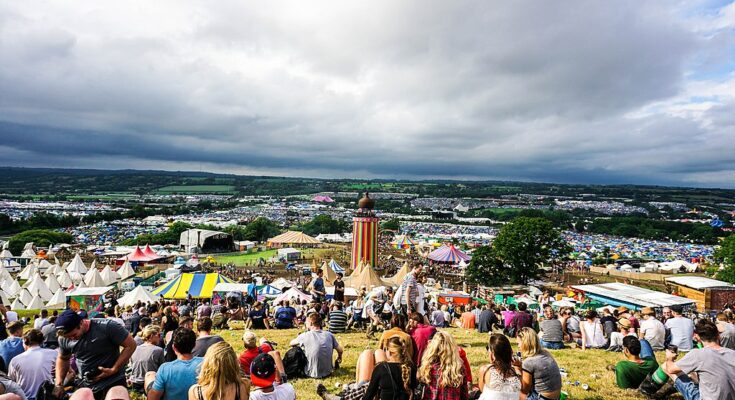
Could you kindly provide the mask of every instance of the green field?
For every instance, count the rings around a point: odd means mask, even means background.
[[[204,193],[229,194],[235,192],[235,187],[230,185],[175,185],[173,186],[167,186],[156,189],[156,192],[163,194],[179,193],[188,194],[200,194]]]
[[[505,208],[496,207],[492,208],[487,208],[482,210],[488,210],[501,215],[511,213],[516,213],[521,211],[523,209],[517,208]]]
[[[238,266],[255,263],[261,257],[267,260],[272,257],[276,256],[278,250],[267,250],[265,251],[252,253],[232,254],[225,255],[219,256],[214,256],[217,263],[223,264],[227,264],[231,263]]]

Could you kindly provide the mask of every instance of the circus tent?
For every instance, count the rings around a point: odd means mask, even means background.
[[[395,237],[394,241],[391,243],[394,248],[399,249],[404,249],[411,248],[417,245],[417,242],[412,239],[407,235],[400,235]]]
[[[428,256],[429,259],[435,262],[442,263],[458,263],[461,261],[469,261],[470,257],[460,250],[455,247],[456,246],[449,244],[451,245],[445,245],[431,252]]]
[[[267,243],[268,247],[276,247],[284,245],[293,246],[315,245],[321,243],[320,241],[312,237],[301,232],[295,231],[287,231],[287,232],[269,239],[268,239]]]
[[[153,258],[147,254],[138,246],[136,246],[135,250],[128,254],[118,259],[119,261],[126,260],[132,262],[147,262],[153,259],[161,258],[158,255]]]
[[[220,274],[214,273],[181,273],[178,277],[154,290],[151,294],[161,296],[167,299],[186,299],[188,294],[195,298],[211,298],[214,288],[217,283],[223,282],[232,283],[233,281]]]
[[[411,270],[408,262],[406,261],[399,270],[393,276],[388,278],[384,278],[384,281],[388,282],[394,285],[400,285],[403,281],[405,277]]]
[[[148,256],[150,260],[154,260],[162,258],[164,258],[158,254],[152,249],[150,245],[147,244],[143,250],[143,253]]]
[[[343,273],[344,275],[345,269],[338,264],[334,259],[331,259],[328,264],[331,269],[336,273]]]
[[[374,269],[370,264],[365,264],[359,268],[349,277],[345,281],[345,285],[354,288],[359,288],[363,286],[368,288],[387,285],[387,283],[382,280]]]

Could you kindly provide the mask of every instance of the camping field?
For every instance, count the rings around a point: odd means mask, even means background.
[[[230,185],[178,185],[176,186],[167,186],[156,189],[156,192],[163,194],[200,194],[204,193],[227,194],[235,193],[235,187]]]
[[[570,394],[570,399],[614,399],[621,400],[646,398],[634,391],[618,389],[615,385],[613,373],[605,369],[606,365],[614,363],[622,359],[622,354],[596,350],[563,349],[563,350],[551,351],[561,368],[565,368],[569,375],[563,379],[563,390]],[[314,391],[318,382],[323,383],[333,394],[337,394],[336,385],[354,381],[355,366],[359,355],[364,349],[374,349],[378,341],[367,339],[364,333],[337,334],[338,341],[346,348],[341,367],[333,376],[322,380],[308,379],[301,379],[290,382],[296,387],[298,399],[320,400]],[[465,349],[471,364],[473,381],[477,384],[479,367],[487,362],[485,346],[488,335],[456,328],[447,329]],[[294,330],[274,330],[256,331],[257,335],[277,343],[276,350],[284,354],[288,348],[288,343],[301,331]],[[243,331],[227,330],[216,332],[229,342],[238,354],[244,349],[240,339]],[[588,384],[590,388],[587,392],[582,389],[581,384]],[[573,385],[577,381],[581,382],[579,386]],[[660,352],[659,359],[664,355]]]
[[[232,263],[237,266],[243,266],[256,263],[261,257],[267,260],[272,257],[277,257],[277,250],[273,249],[259,252],[249,253],[233,253],[222,255],[212,254],[217,263],[224,264]],[[307,248],[303,249],[299,249],[302,253],[302,257],[309,260],[316,257],[317,259],[324,258],[328,258],[329,254],[334,250],[330,248]]]

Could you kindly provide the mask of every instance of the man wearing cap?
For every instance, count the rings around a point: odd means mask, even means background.
[[[261,353],[252,361],[250,371],[251,387],[250,400],[295,400],[296,396],[296,392],[292,385],[288,383],[274,384],[277,376],[277,368],[274,358],[269,354],[265,353]]]
[[[136,345],[129,333],[123,326],[113,321],[105,319],[84,319],[73,310],[67,309],[56,320],[55,324],[59,338],[59,353],[56,363],[56,373],[54,394],[58,397],[63,393],[63,384],[70,367],[70,358],[74,354],[80,378],[79,385],[91,389],[97,399],[104,398],[108,390],[116,385],[127,387],[125,375],[125,367],[135,350]]]
[[[11,361],[14,357],[24,352],[22,334],[23,336],[23,323],[19,321],[13,321],[8,326],[8,331],[11,335],[0,342],[0,358],[2,361],[0,368],[3,372],[7,372]]]
[[[692,320],[688,318],[684,318],[682,315],[682,308],[679,306],[674,306],[670,308],[674,316],[665,322],[665,327],[670,330],[671,337],[670,344],[677,346],[679,351],[684,352],[689,352],[692,348],[692,342],[694,330],[694,325]]]
[[[640,325],[639,339],[644,339],[651,345],[652,349],[656,351],[664,349],[665,333],[665,327],[655,316],[655,310],[650,307],[646,307],[641,310],[643,320]]]
[[[336,275],[336,279],[334,282],[334,291],[333,300],[344,303],[345,299],[344,297],[345,291],[345,284],[343,280],[343,273],[339,272]]]

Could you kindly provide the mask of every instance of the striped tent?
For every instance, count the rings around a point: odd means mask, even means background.
[[[305,245],[316,245],[321,243],[320,241],[312,237],[301,232],[295,231],[289,231],[272,238],[268,239],[267,243],[268,247],[274,247],[285,245],[291,246],[298,245],[304,246]]]
[[[267,297],[273,297],[273,298],[281,294],[282,292],[281,290],[277,288],[270,285],[266,285],[259,287],[257,290],[259,295],[261,295]]]
[[[232,283],[232,280],[222,275],[215,273],[181,273],[178,277],[154,290],[151,294],[160,296],[166,299],[186,299],[188,294],[195,298],[212,298],[214,286],[221,282]]]
[[[416,242],[407,235],[400,235],[395,237],[394,241],[392,242],[392,246],[397,249],[406,249],[411,248],[417,245],[417,242]]]
[[[458,263],[461,261],[469,261],[470,257],[460,250],[455,247],[456,246],[449,244],[451,245],[445,245],[431,252],[428,256],[429,259],[435,262],[442,263]]]
[[[334,259],[331,259],[328,264],[331,269],[336,273],[343,273],[344,275],[345,269],[338,264]]]

